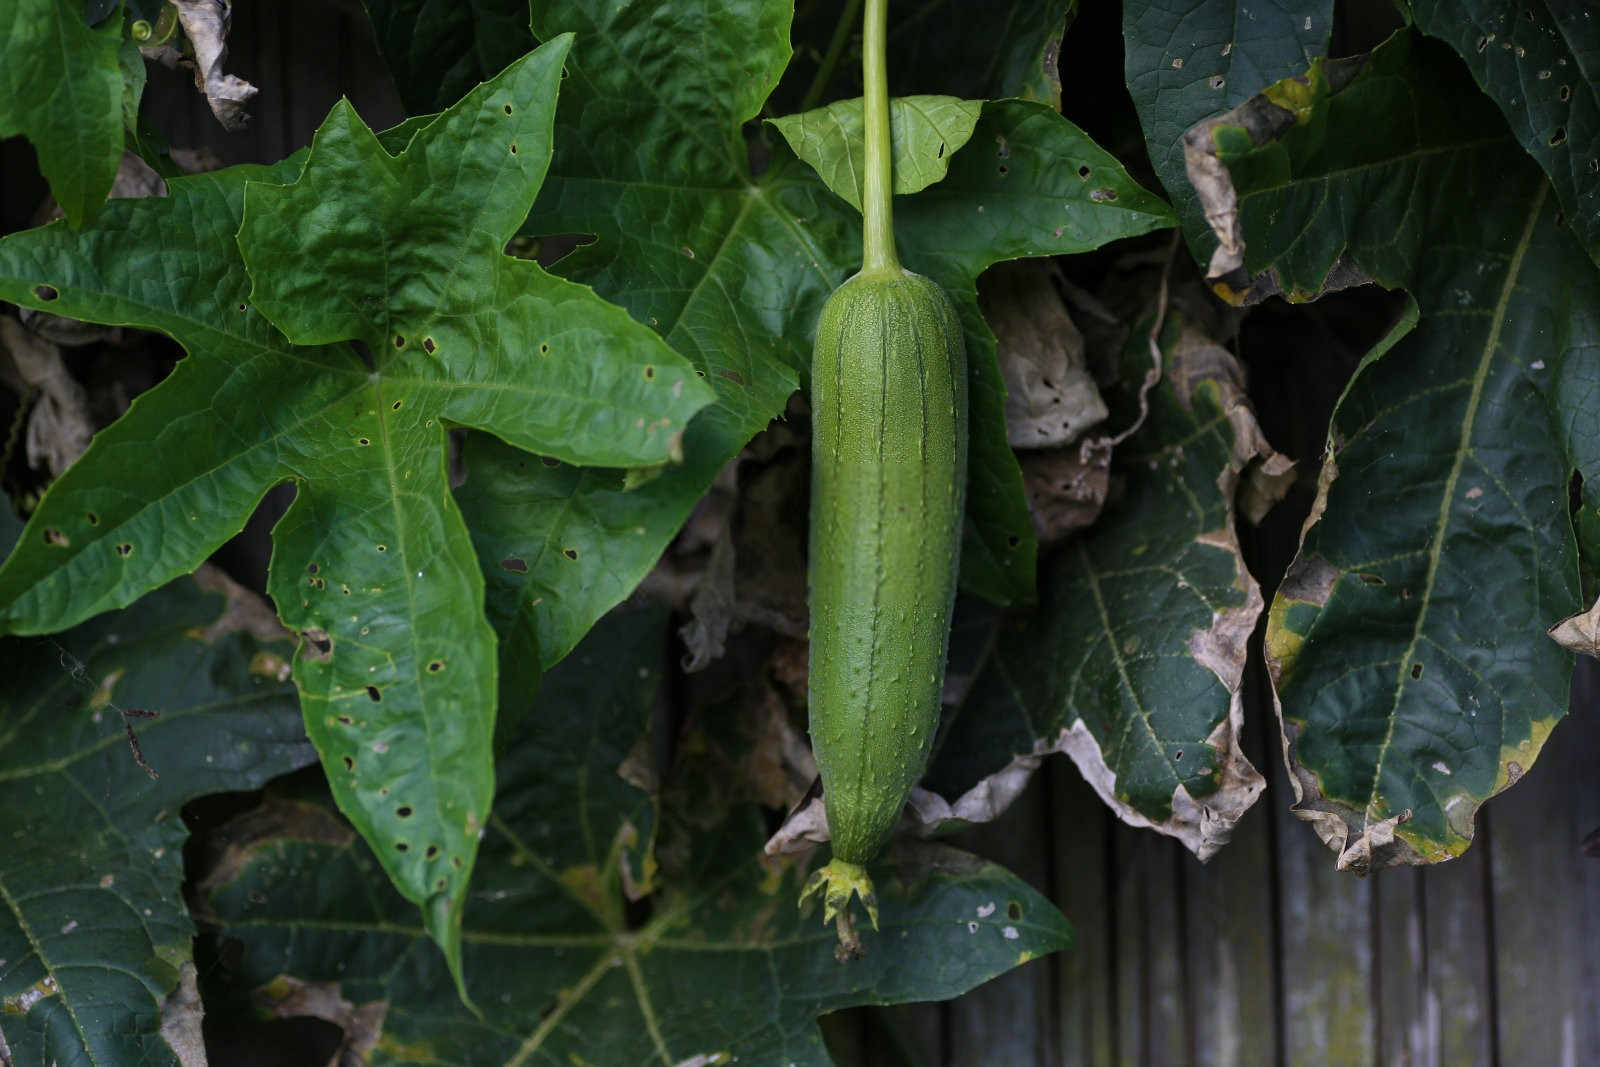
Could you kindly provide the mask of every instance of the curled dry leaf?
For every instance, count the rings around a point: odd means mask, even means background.
[[[1550,637],[1563,647],[1580,654],[1600,658],[1600,599],[1587,611],[1569,616],[1551,627],[1548,632]]]
[[[1219,295],[1236,306],[1252,305],[1277,294],[1294,301],[1310,301],[1325,293],[1369,283],[1373,280],[1352,262],[1341,258],[1316,292],[1286,291],[1275,271],[1268,270],[1253,278],[1246,270],[1247,247],[1238,193],[1226,164],[1219,157],[1218,131],[1225,129],[1234,135],[1241,131],[1255,146],[1277,140],[1298,122],[1307,94],[1307,78],[1289,78],[1228,112],[1196,124],[1182,138],[1187,177],[1196,192],[1207,223],[1219,241],[1205,273]],[[1320,63],[1316,72],[1336,90],[1352,81],[1365,66],[1366,56]]]
[[[208,1063],[202,1029],[204,1010],[197,984],[197,971],[193,962],[186,960],[180,966],[179,985],[163,1000],[160,1033],[177,1058],[180,1067],[207,1067]],[[0,1039],[0,1062],[3,1062],[3,1039]]]
[[[1034,259],[998,263],[980,278],[979,304],[996,337],[996,352],[1006,389],[1007,441],[1016,449],[1034,449],[1068,444],[1106,418],[1107,409],[1085,364],[1084,342],[1055,285],[1056,268],[1050,260]]]
[[[179,21],[194,50],[196,88],[203,92],[215,116],[225,129],[235,131],[243,128],[249,120],[244,107],[258,91],[254,85],[222,70],[227,55],[226,40],[231,19],[232,0],[170,0],[177,9]],[[164,46],[147,54],[171,66],[176,54],[170,47]]]
[[[27,463],[34,469],[46,468],[52,476],[59,476],[88,446],[95,430],[85,389],[68,373],[57,345],[31,332],[16,319],[0,316],[0,350],[7,359],[0,367],[0,376],[25,396],[37,388],[39,395],[28,418],[25,441]]]

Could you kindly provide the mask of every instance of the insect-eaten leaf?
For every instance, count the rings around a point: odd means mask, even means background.
[[[0,638],[0,808],[5,814],[4,844],[0,852],[0,1029],[15,1064],[102,1063],[190,1064],[199,1034],[198,1003],[193,997],[193,927],[183,894],[186,802],[209,793],[258,788],[269,778],[315,762],[292,688],[276,669],[293,653],[286,635],[262,640],[244,624],[253,595],[233,586],[226,599],[206,592],[199,581],[185,576],[119,610],[52,637]],[[156,711],[133,724],[137,747],[130,746],[124,714]]]
[[[95,321],[137,324],[172,334],[190,355],[105,433],[46,494],[19,546],[0,568],[0,629],[47,633],[119,604],[195,565],[241,526],[269,487],[291,479],[298,492],[275,531],[269,588],[282,621],[305,637],[294,667],[308,733],[317,745],[337,799],[455,966],[461,908],[492,797],[492,738],[496,699],[496,638],[483,614],[483,577],[449,487],[447,425],[478,427],[515,446],[574,463],[638,466],[666,463],[709,389],[652,333],[587,290],[501,253],[534,199],[550,156],[552,114],[570,39],[561,36],[515,63],[439,117],[396,134],[393,155],[344,102],[334,108],[308,152],[271,168],[243,167],[171,182],[169,198],[108,205],[101,225],[80,237],[54,226],[0,241],[0,297]]]
[[[316,992],[317,1012],[352,1016],[378,1003],[361,1025],[377,1023],[375,1054],[403,1062],[532,1063],[829,1063],[815,1017],[848,1005],[946,998],[1071,940],[1064,921],[1048,901],[998,867],[952,849],[924,845],[878,869],[884,929],[866,937],[869,956],[844,967],[833,962],[833,932],[800,916],[793,905],[804,870],[793,860],[768,863],[759,852],[765,825],[759,807],[729,796],[726,768],[706,766],[715,749],[703,735],[686,737],[670,798],[659,798],[631,784],[632,740],[645,729],[658,686],[668,619],[661,609],[612,614],[545,681],[545,694],[564,714],[522,724],[500,767],[501,797],[485,837],[463,936],[470,991],[484,1014],[476,1018],[449,996],[450,978],[437,956],[414,954],[423,932],[359,840],[310,842],[292,832],[252,838],[254,846],[214,877],[202,876],[201,902],[223,942],[238,942],[209,977],[208,1007],[219,1014],[242,1009],[241,989],[281,1012],[296,993]],[[906,958],[939,958],[941,968],[904,968]],[[895,946],[873,953],[875,939]]]
[[[1225,280],[1235,296],[1270,283],[1297,297],[1325,292],[1344,271],[1411,294],[1409,313],[1365,359],[1334,410],[1317,497],[1297,555],[1271,605],[1265,646],[1279,706],[1295,807],[1352,872],[1446,860],[1468,848],[1480,804],[1526,774],[1567,705],[1573,655],[1546,636],[1548,628],[1579,611],[1579,550],[1570,509],[1576,474],[1587,514],[1600,500],[1600,396],[1592,387],[1595,350],[1600,349],[1600,276],[1563,221],[1548,180],[1521,152],[1502,119],[1446,47],[1404,30],[1361,61],[1312,71],[1243,106],[1252,113],[1275,110],[1282,121],[1253,133],[1223,117],[1205,132],[1236,195],[1242,273]],[[1325,153],[1328,144],[1348,145],[1360,158]]]
[[[1090,529],[1063,545],[1045,568],[1039,607],[1003,620],[994,648],[942,743],[915,815],[932,831],[947,825],[990,821],[1016,796],[1047,753],[1066,752],[1102,798],[1124,821],[1173,836],[1203,860],[1217,852],[1265,785],[1240,748],[1246,643],[1264,606],[1259,587],[1245,566],[1235,534],[1235,496],[1246,470],[1281,460],[1263,438],[1244,394],[1240,369],[1229,351],[1212,341],[1203,320],[1174,304],[1151,336],[1149,323],[1135,331],[1122,355],[1122,385],[1108,396],[1112,425],[1129,426],[1139,417],[1138,391],[1158,347],[1163,378],[1148,394],[1148,414],[1137,432],[1116,449],[1113,471],[1127,484]]]

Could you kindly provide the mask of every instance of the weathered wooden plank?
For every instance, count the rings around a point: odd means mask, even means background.
[[[1426,1017],[1425,994],[1427,963],[1422,906],[1422,872],[1415,868],[1396,868],[1375,872],[1371,877],[1374,980],[1376,984],[1376,1017],[1379,1063],[1396,1067],[1421,1067],[1434,1061],[1436,1046]]]
[[[1125,1065],[1192,1062],[1192,1032],[1187,1013],[1183,911],[1183,857],[1181,845],[1154,832],[1118,824],[1113,834],[1115,862],[1119,1062]]]
[[[1283,799],[1269,792],[1239,821],[1227,846],[1207,864],[1185,857],[1185,920],[1187,928],[1189,1014],[1194,1026],[1194,1063],[1205,1067],[1253,1067],[1273,1063],[1277,1052],[1276,959],[1272,918],[1274,905],[1272,807]],[[1268,703],[1257,699],[1249,705],[1244,743],[1250,759],[1260,770],[1274,753],[1266,744],[1267,730],[1277,730]],[[1263,693],[1257,684],[1249,692]]]
[[[1424,932],[1427,967],[1424,995],[1424,1019],[1429,1037],[1427,1067],[1488,1067],[1493,1063],[1491,949],[1486,858],[1490,850],[1487,826],[1480,826],[1474,845],[1459,859],[1425,870],[1422,875]]]
[[[1281,799],[1274,804],[1278,847],[1277,895],[1281,938],[1279,971],[1283,985],[1283,1022],[1285,1063],[1291,1067],[1336,1064],[1363,1067],[1374,1064],[1377,1034],[1373,998],[1373,962],[1371,921],[1371,882],[1335,870],[1335,855],[1321,843],[1310,826],[1295,818]],[[1280,762],[1273,764],[1272,794],[1280,799],[1290,796]]]
[[[1002,1063],[1025,1067],[1048,1067],[1060,1061],[1054,1047],[1054,1030],[1048,1023],[1053,1010],[1053,978],[1049,959],[1032,961],[950,1002],[947,1007],[949,1043],[943,1051],[947,1062],[957,1064]],[[1048,891],[1051,869],[1048,796],[1038,776],[997,821],[958,835],[956,843],[994,859],[1037,888]],[[1004,909],[1008,902],[1000,900],[995,905]]]
[[[1117,973],[1113,942],[1110,855],[1111,814],[1073,766],[1066,759],[1052,758],[1042,768],[1051,802],[1055,869],[1054,901],[1074,925],[1075,937],[1072,951],[1052,959],[1058,977],[1054,1024],[1062,1067],[1111,1067],[1116,1058],[1114,997]]]
[[[1600,825],[1600,673],[1592,662],[1584,661],[1573,683],[1573,713],[1555,727],[1539,759],[1524,780],[1485,807],[1491,833],[1489,850],[1497,991],[1498,1058],[1502,1064],[1542,1064],[1563,1067],[1600,1063],[1600,1012],[1596,1006],[1600,983],[1600,861],[1582,855],[1581,840]]]

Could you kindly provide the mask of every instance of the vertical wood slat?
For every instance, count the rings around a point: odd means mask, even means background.
[[[1184,975],[1183,885],[1179,851],[1171,840],[1151,832],[1118,824],[1113,832],[1118,904],[1116,928],[1118,956],[1118,1062],[1129,1067],[1154,1063],[1185,1063],[1191,1061]]]
[[[1474,845],[1459,859],[1421,871],[1427,976],[1422,1008],[1431,1043],[1426,1067],[1489,1067],[1494,1061],[1491,1030],[1493,1008],[1490,957],[1492,948],[1486,889],[1486,857],[1491,849],[1489,827],[1480,823]]]
[[[1279,798],[1268,793],[1236,825],[1231,839],[1222,851],[1204,866],[1185,853],[1187,897],[1184,903],[1188,945],[1187,992],[1194,1031],[1193,1063],[1200,1067],[1257,1067],[1273,1063],[1277,1054],[1276,958],[1272,917],[1274,905],[1272,811]],[[1270,774],[1269,760],[1277,757],[1265,739],[1277,726],[1264,687],[1265,671],[1256,671],[1247,679],[1244,748],[1251,761],[1263,774]]]
[[[1283,1037],[1286,1067],[1315,1067],[1328,1063],[1364,1067],[1375,1063],[1376,1031],[1373,1007],[1373,968],[1370,914],[1371,883],[1335,869],[1334,856],[1307,825],[1288,811],[1289,788],[1280,762],[1273,765],[1273,786],[1264,802],[1274,803],[1278,848],[1277,904],[1282,943],[1278,970],[1283,984]]]
[[[1049,958],[1028,962],[948,1004],[949,1045],[943,1050],[947,1064],[1003,1063],[1017,1067],[1048,1067],[1060,1061],[1049,1021],[1054,1010],[1055,985]],[[1049,840],[1050,797],[1038,774],[1001,818],[988,825],[958,835],[955,843],[970,850],[980,850],[1034,887],[1047,887],[1050,883],[1051,852],[1040,844]],[[1000,899],[992,903],[1004,910],[1008,902]]]
[[[1050,758],[1040,770],[1047,781],[1055,832],[1049,844],[1056,856],[1053,900],[1075,927],[1073,950],[1052,959],[1058,980],[1054,1022],[1062,1067],[1111,1067],[1116,1060],[1115,991],[1119,965],[1113,922],[1115,911],[1109,860],[1113,816],[1067,759]]]
[[[1600,824],[1600,669],[1592,661],[1581,662],[1573,686],[1575,712],[1558,724],[1526,779],[1484,807],[1491,831],[1489,857],[1491,877],[1497,1005],[1498,1062],[1509,1067],[1526,1064],[1572,1067],[1600,1062],[1600,859],[1582,855],[1581,841]]]
[[[1422,1067],[1432,1061],[1435,1048],[1426,1020],[1424,993],[1427,971],[1424,934],[1422,872],[1413,868],[1393,868],[1375,872],[1370,879],[1376,1021],[1379,1063],[1391,1067]],[[1333,855],[1331,851],[1325,854],[1330,863]]]

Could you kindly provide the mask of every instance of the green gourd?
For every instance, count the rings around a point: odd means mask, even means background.
[[[863,20],[865,161],[863,191],[864,251],[862,269],[832,294],[822,310],[812,362],[813,458],[810,524],[810,731],[823,785],[833,856],[806,884],[801,902],[820,892],[825,902],[824,921],[838,923],[841,961],[862,951],[850,917],[851,895],[859,895],[875,928],[879,913],[866,864],[885,846],[911,790],[926,767],[937,727],[957,572],[966,480],[967,383],[963,334],[956,311],[939,285],[899,266],[892,233],[889,122],[883,45],[886,0],[868,0]]]

